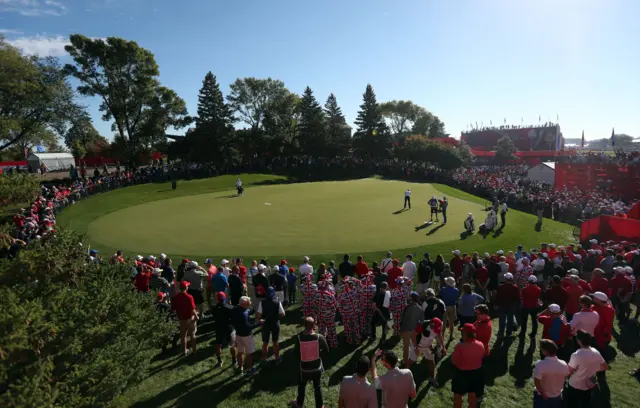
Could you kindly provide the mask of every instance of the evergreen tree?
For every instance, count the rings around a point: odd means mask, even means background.
[[[204,78],[202,87],[199,92],[195,135],[196,145],[196,150],[204,154],[220,154],[229,144],[232,131],[233,115],[231,110],[225,101],[214,74],[208,72]]]
[[[355,123],[358,127],[355,143],[361,154],[373,157],[381,157],[386,155],[390,144],[389,130],[385,122],[378,104],[375,93],[371,85],[368,84],[363,97],[363,102],[360,107]]]
[[[346,131],[348,129],[345,118],[337,102],[335,95],[331,93],[326,101],[324,110],[327,126],[327,133],[328,143],[332,150],[337,151],[344,147],[349,146],[350,138]]]
[[[299,108],[300,112],[299,129],[299,140],[302,151],[306,154],[321,155],[325,154],[327,146],[327,134],[325,124],[325,119],[324,112],[313,94],[313,92],[308,86],[301,97]]]

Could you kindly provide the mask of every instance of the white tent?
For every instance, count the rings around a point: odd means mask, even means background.
[[[527,176],[529,180],[549,183],[553,185],[555,181],[555,162],[544,162],[539,164],[528,169]]]
[[[69,153],[31,153],[27,159],[27,163],[32,172],[38,172],[42,163],[46,165],[48,171],[55,171],[68,170],[71,165],[75,165],[74,157]]]

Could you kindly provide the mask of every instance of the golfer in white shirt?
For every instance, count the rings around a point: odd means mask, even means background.
[[[404,205],[403,209],[406,209],[408,204],[408,208],[411,209],[411,190],[409,189],[408,188],[405,192],[404,201]]]
[[[406,255],[406,260],[403,264],[402,268],[403,272],[403,276],[409,279],[413,280],[415,274],[417,269],[416,265],[412,260],[412,256],[413,255],[410,254]]]

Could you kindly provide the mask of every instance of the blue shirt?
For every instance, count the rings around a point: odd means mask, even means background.
[[[470,294],[466,294],[462,295],[458,302],[458,313],[463,316],[468,317],[473,317],[475,314],[475,306],[480,303],[484,301],[484,298],[476,293],[472,293]]]
[[[297,275],[296,277],[295,273],[287,273],[286,278],[287,278],[287,282],[291,285],[295,285],[297,280]]]
[[[221,272],[219,272],[211,279],[212,286],[215,292],[224,292],[226,289],[228,285],[228,280],[226,276]]]
[[[447,286],[447,287],[441,289],[440,294],[440,298],[442,299],[446,306],[455,306],[458,299],[459,291],[457,288]]]
[[[287,278],[287,276],[289,272],[289,267],[286,265],[283,265],[279,266],[279,273]]]

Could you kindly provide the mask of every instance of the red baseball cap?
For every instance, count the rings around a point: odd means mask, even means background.
[[[460,329],[462,332],[467,333],[475,333],[476,331],[476,329],[474,325],[470,323],[465,323]]]
[[[157,297],[158,300],[163,300],[165,296],[166,295],[162,292],[158,292]]]
[[[221,301],[226,300],[226,294],[224,292],[220,291],[221,292],[217,292],[216,297],[218,302],[223,302]]]
[[[287,261],[284,259],[280,261],[281,265],[283,265],[287,264]]]
[[[188,258],[184,258],[183,261],[183,263],[189,263],[190,261]]]
[[[181,290],[185,290],[190,286],[190,282],[188,281],[184,280],[180,282],[180,286]]]

